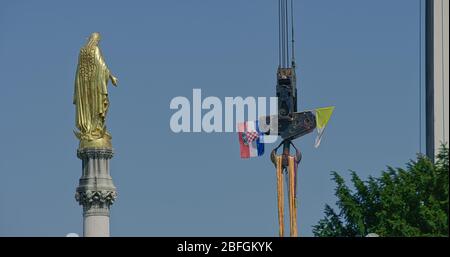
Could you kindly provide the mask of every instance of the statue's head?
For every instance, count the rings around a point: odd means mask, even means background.
[[[95,32],[91,34],[88,41],[88,46],[97,46],[101,38],[100,33],[96,32]]]

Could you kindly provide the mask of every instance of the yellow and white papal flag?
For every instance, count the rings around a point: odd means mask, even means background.
[[[318,148],[321,142],[322,137],[327,124],[331,117],[333,113],[335,107],[334,106],[330,106],[330,107],[319,108],[315,110],[316,120],[316,126],[318,134],[315,141],[315,148]]]

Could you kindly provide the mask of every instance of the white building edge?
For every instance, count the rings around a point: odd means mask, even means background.
[[[429,158],[434,159],[439,149],[443,143],[448,145],[449,135],[449,47],[449,0],[426,0],[426,14],[425,18],[426,34],[426,47],[425,51],[426,55],[426,68],[425,72],[426,86],[425,94],[426,102],[426,153]]]

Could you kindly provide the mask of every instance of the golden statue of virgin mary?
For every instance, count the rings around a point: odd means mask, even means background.
[[[86,45],[81,48],[79,55],[75,81],[73,102],[76,107],[76,126],[79,131],[74,131],[80,142],[79,148],[112,148],[111,141],[111,135],[107,132],[105,123],[109,105],[107,86],[109,79],[115,87],[117,84],[117,78],[112,75],[105,62],[98,44],[100,40],[100,34],[96,32],[91,34]]]

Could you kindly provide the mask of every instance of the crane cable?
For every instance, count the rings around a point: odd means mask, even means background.
[[[293,0],[291,0],[291,38],[291,54],[292,58],[291,63],[292,61],[292,67],[295,68],[295,45],[294,28],[294,11]]]
[[[290,64],[294,65],[294,52],[295,54],[294,45],[295,42],[294,37],[294,21],[293,0],[290,0],[290,8],[287,0],[278,0],[278,36],[279,36],[278,41],[279,47],[278,51],[279,57],[278,59],[280,68],[290,68]],[[291,49],[289,49],[289,43],[291,43]],[[289,20],[289,15],[290,16],[290,23]],[[291,30],[291,32],[288,31]]]
[[[284,10],[285,14],[284,12],[285,33],[285,55],[286,53],[285,62],[286,62],[285,67],[289,67],[289,49],[288,45],[289,39],[288,20],[288,9],[287,0],[284,0],[284,4],[285,6]]]
[[[279,0],[278,3],[278,62],[279,60],[278,64],[279,68],[281,68],[281,64],[282,62],[281,58],[282,54],[281,49],[281,15],[280,17],[281,11],[281,0]]]

